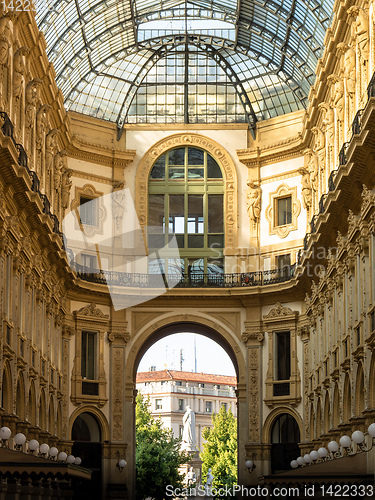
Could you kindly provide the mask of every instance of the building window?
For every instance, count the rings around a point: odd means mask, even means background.
[[[291,195],[286,197],[280,198],[277,199],[277,221],[276,225],[280,226],[290,224],[292,223],[292,199]]]
[[[227,403],[222,403],[221,405],[225,410],[226,412],[227,410]]]
[[[184,401],[183,399],[179,399],[179,410],[184,410]]]
[[[81,265],[91,270],[97,270],[98,268],[96,255],[81,254]]]
[[[206,413],[212,413],[212,402],[210,401],[206,401],[206,410],[205,408]]]
[[[95,198],[89,198],[81,196],[80,199],[80,217],[82,224],[93,226],[97,225],[96,218],[97,220],[97,210],[96,208],[97,204]]]
[[[161,410],[162,408],[162,399],[156,399],[155,402],[155,409],[157,410]]]
[[[98,333],[94,332],[82,331],[81,368],[81,372],[82,378],[92,380],[96,380],[96,368],[97,346],[97,334]]]
[[[205,386],[205,384],[204,383],[200,383],[199,382],[198,387],[204,388]]]
[[[215,159],[208,153],[202,149],[187,147],[171,149],[157,159],[150,173],[149,181],[148,216],[148,240],[149,248],[155,251],[167,245],[170,233],[175,235],[179,249],[180,259],[150,259],[149,264],[150,273],[160,273],[161,268],[168,274],[178,274],[194,280],[194,275],[211,274],[223,274],[224,222],[224,183],[221,170]]]
[[[182,381],[176,381],[176,386],[182,386]]]
[[[280,255],[276,256],[276,264],[278,269],[282,269],[291,265],[291,258],[290,254],[282,254],[284,255]]]
[[[275,337],[275,380],[290,380],[291,369],[290,360],[291,362],[290,349],[290,331],[286,332],[276,332]]]
[[[179,436],[181,439],[183,435],[183,431],[184,427],[185,426],[181,425],[179,427]]]
[[[370,316],[371,330],[371,332],[375,331],[375,309],[371,312]]]

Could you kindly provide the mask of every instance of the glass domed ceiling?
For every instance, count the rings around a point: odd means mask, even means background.
[[[217,123],[248,122],[252,128],[257,121],[306,107],[309,89],[314,82],[316,64],[322,53],[325,33],[332,20],[333,0],[218,0],[196,0],[190,1],[164,0],[46,0],[47,5],[38,11],[36,16],[39,27],[45,35],[49,60],[54,64],[58,84],[65,97],[65,108],[116,122],[120,131],[124,123]]]

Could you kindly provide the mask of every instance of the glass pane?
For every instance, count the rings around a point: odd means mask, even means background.
[[[178,148],[173,150],[169,151],[169,165],[185,165],[185,148]]]
[[[175,233],[184,234],[184,224],[185,220],[184,213],[184,195],[183,194],[179,195],[169,195],[169,233]]]
[[[149,239],[148,244],[150,248],[157,248],[159,249],[164,247],[165,243],[165,238],[164,234],[149,234]]]
[[[208,235],[208,247],[213,248],[223,248],[224,246],[224,235],[222,234],[217,234],[212,235]]]
[[[277,200],[278,204],[278,219],[277,224],[280,225],[284,225],[289,224],[292,222],[292,218],[291,207],[292,209],[291,197],[289,196],[290,197],[281,198]]]
[[[188,164],[191,165],[204,165],[204,151],[202,150],[197,149],[193,148],[188,148]]]
[[[204,168],[189,168],[188,171],[188,178],[191,179],[204,179]]]
[[[216,161],[208,154],[207,155],[207,177],[210,178],[222,178],[222,173],[220,168]]]
[[[169,179],[174,180],[184,180],[185,176],[185,169],[183,168],[170,167],[169,170]]]
[[[87,344],[87,378],[93,380],[95,379],[95,334],[93,333],[88,333]]]
[[[203,258],[200,258],[196,259],[188,259],[188,275],[195,274],[200,274],[204,273],[204,260]]]
[[[203,195],[188,195],[188,233],[192,234],[193,233],[204,233],[203,206]]]
[[[161,233],[165,231],[164,206],[164,197],[163,193],[158,195],[149,195],[149,217],[148,222],[149,228],[149,232],[156,233]]]
[[[203,248],[204,246],[204,235],[189,235],[188,238],[188,247],[191,248]]]
[[[164,259],[149,259],[149,274],[160,274],[164,273],[165,268],[165,264]]]
[[[165,155],[163,155],[156,161],[151,171],[150,178],[153,179],[165,179],[165,159],[166,161]]]
[[[224,267],[223,258],[219,259],[208,259],[207,262],[207,273],[210,274],[223,274],[224,272]]]
[[[168,274],[171,275],[177,274],[176,275],[180,276],[184,274],[184,259],[168,259]]]
[[[208,195],[208,233],[223,233],[223,195],[219,194],[215,195]]]

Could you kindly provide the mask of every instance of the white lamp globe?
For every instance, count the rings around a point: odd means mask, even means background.
[[[80,457],[76,457],[74,463],[76,465],[80,465],[82,461]]]
[[[351,437],[353,441],[357,444],[362,444],[365,438],[364,433],[358,430],[353,432]]]
[[[58,455],[58,449],[55,447],[51,447],[49,451],[49,455],[54,458],[55,457]]]
[[[315,450],[314,450],[310,452],[310,456],[313,461],[318,460],[319,458],[319,453]]]
[[[341,446],[345,448],[349,448],[351,445],[351,438],[349,436],[345,435],[341,437],[339,442]]]
[[[337,452],[339,448],[339,444],[335,441],[330,441],[332,442],[329,442],[328,446],[328,450],[331,452]]]
[[[39,446],[39,442],[37,440],[33,439],[29,441],[28,446],[29,450],[34,451],[36,451],[37,450]]]
[[[368,428],[368,432],[371,437],[375,437],[375,423],[372,423]],[[1,429],[0,431],[1,433]]]
[[[75,461],[75,457],[73,455],[69,455],[66,460],[68,462],[66,463],[73,464]]]
[[[120,459],[118,464],[120,468],[124,468],[127,464],[127,463],[124,459]]]
[[[59,461],[65,461],[67,458],[67,454],[65,452],[61,452],[57,455],[59,456],[57,457]]]
[[[297,458],[297,461],[298,465],[302,466],[303,464],[304,466],[305,461],[303,457],[301,456]]]
[[[298,462],[296,460],[292,460],[290,463],[290,466],[294,469],[298,467]]]
[[[251,460],[247,460],[245,463],[246,466],[249,470],[253,465],[253,461]]]
[[[321,458],[323,458],[327,457],[328,453],[328,450],[324,447],[322,447],[318,449],[318,453]]]
[[[3,440],[8,440],[10,438],[11,434],[11,430],[7,427],[2,427],[0,430],[0,438]]]
[[[16,445],[21,446],[26,443],[26,437],[23,433],[19,433],[15,435],[14,440],[16,444]]]
[[[303,458],[306,463],[310,463],[312,462],[312,458],[311,458],[310,454],[305,454]]]
[[[47,454],[49,452],[50,448],[48,444],[44,443],[40,446],[39,451],[42,454]]]

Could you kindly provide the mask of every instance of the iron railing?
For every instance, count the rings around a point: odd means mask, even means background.
[[[359,109],[361,110],[358,110],[352,123],[352,133],[353,135],[357,134],[361,134],[360,133],[362,129],[362,123],[363,109]]]
[[[375,97],[375,71],[371,79],[367,88],[367,91],[368,99],[372,98],[370,97]]]
[[[338,171],[338,169],[336,169],[331,172],[331,173],[328,180],[328,185],[329,191],[333,191],[336,189],[335,180],[336,175]]]
[[[196,273],[184,276],[173,274],[160,275],[136,273],[124,273],[113,271],[100,270],[91,268],[75,263],[71,263],[72,268],[76,271],[79,278],[93,283],[104,284],[111,286],[117,286],[143,288],[160,288],[164,283],[167,287],[184,288],[231,288],[261,286],[280,283],[288,281],[294,276],[295,264],[278,269],[245,273],[223,274],[212,274]]]
[[[35,171],[31,171],[28,166],[28,159],[27,154],[24,148],[21,144],[15,142],[14,135],[14,127],[6,112],[0,110],[0,129],[4,135],[11,138],[18,152],[18,165],[26,169],[31,181],[31,187],[32,191],[38,193],[43,203],[43,213],[47,214],[51,219],[53,224],[54,232],[62,236],[60,229],[60,224],[57,216],[51,213],[50,201],[46,195],[40,192],[40,182],[37,174]]]
[[[346,157],[347,150],[349,146],[349,142],[345,142],[342,147],[339,153],[339,165],[345,165],[347,162],[347,155]]]

